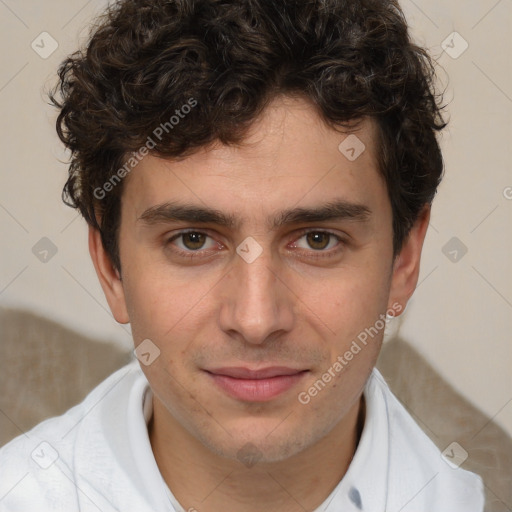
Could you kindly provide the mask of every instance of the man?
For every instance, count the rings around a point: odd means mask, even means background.
[[[433,70],[427,54],[410,41],[402,13],[394,1],[313,0],[309,1],[123,0],[113,5],[95,28],[85,49],[69,57],[60,68],[60,87],[52,97],[59,108],[58,133],[71,152],[70,174],[65,189],[67,203],[79,208],[89,225],[89,251],[111,310],[118,322],[131,324],[137,360],[110,377],[69,413],[45,422],[1,449],[0,510],[163,511],[355,511],[474,512],[483,510],[482,482],[478,476],[449,466],[388,389],[375,367],[386,323],[403,311],[417,284],[421,251],[443,165],[435,133],[445,127],[433,85]]]

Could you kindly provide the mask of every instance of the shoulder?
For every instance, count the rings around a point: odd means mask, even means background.
[[[141,378],[142,374],[137,364],[131,363],[113,374],[91,391],[84,400],[61,416],[48,419],[38,425],[28,432],[16,438],[0,449],[0,511],[19,510],[77,510],[79,501],[74,464],[77,446],[84,422],[89,432],[100,431],[104,428],[105,418],[105,411],[114,411],[116,407],[126,407],[127,398],[136,381]]]
[[[374,369],[367,388],[384,402],[388,418],[389,458],[389,467],[388,495],[390,505],[405,512],[423,510],[429,510],[456,512],[482,512],[484,505],[483,483],[481,477],[463,469],[457,464],[450,463],[433,442],[423,431],[391,391],[378,370]]]

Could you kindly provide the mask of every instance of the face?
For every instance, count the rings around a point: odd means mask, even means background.
[[[378,354],[383,334],[382,317],[401,298],[399,278],[393,275],[392,214],[385,184],[377,168],[375,128],[371,121],[363,121],[354,133],[365,148],[358,158],[337,148],[347,135],[326,126],[308,104],[298,99],[282,98],[274,101],[252,128],[242,146],[230,147],[216,144],[178,162],[147,156],[125,181],[119,239],[122,281],[102,283],[117,321],[130,321],[136,346],[149,338],[151,359],[160,352],[151,365],[141,365],[155,394],[154,408],[215,453],[234,459],[247,442],[255,445],[264,461],[279,461],[303,451],[333,431],[358,401]],[[363,344],[361,332],[378,331]]]

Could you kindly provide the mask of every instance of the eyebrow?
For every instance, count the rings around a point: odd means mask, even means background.
[[[267,226],[271,229],[276,229],[282,226],[294,224],[346,220],[360,222],[367,222],[371,216],[371,209],[363,204],[349,202],[345,200],[336,200],[320,206],[308,208],[297,207],[281,211],[273,218],[267,220]],[[213,224],[232,229],[238,229],[241,224],[241,219],[234,215],[225,213],[209,207],[171,202],[167,202],[147,208],[138,218],[137,221],[147,225],[181,221],[199,224]]]

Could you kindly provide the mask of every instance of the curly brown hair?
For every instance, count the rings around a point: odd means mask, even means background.
[[[393,214],[393,245],[395,257],[424,205],[432,202],[443,173],[443,161],[435,133],[445,127],[439,97],[434,86],[434,65],[425,50],[411,42],[404,14],[395,0],[137,0],[121,0],[111,5],[93,28],[87,46],[68,57],[59,68],[59,83],[50,93],[51,102],[60,109],[57,121],[57,134],[71,152],[69,175],[62,194],[65,203],[79,209],[89,224],[100,230],[103,244],[115,267],[120,269],[118,242],[122,182],[98,198],[96,191],[118,173],[132,153],[143,148],[158,126],[167,126],[149,152],[162,157],[184,157],[215,141],[233,145],[241,142],[251,124],[278,94],[302,97],[311,103],[329,127],[342,127],[368,116],[376,121],[379,135],[378,150],[380,171],[385,179]],[[196,103],[172,130],[168,120],[192,100]]]

